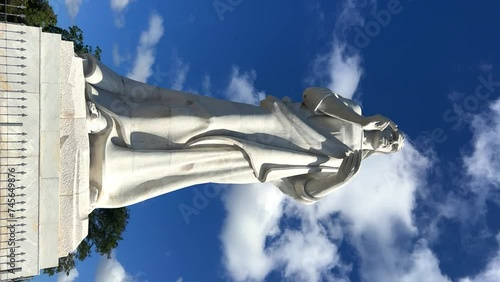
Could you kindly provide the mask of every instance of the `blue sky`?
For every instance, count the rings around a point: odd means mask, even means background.
[[[500,69],[500,40],[498,36],[498,1],[431,1],[406,0],[376,1],[372,0],[248,1],[207,1],[51,0],[63,28],[75,23],[83,29],[86,43],[102,47],[102,61],[121,74],[159,86],[252,103],[268,94],[300,100],[302,92],[307,86],[324,86],[360,102],[366,115],[380,113],[393,119],[406,134],[408,142],[401,153],[370,158],[363,163],[360,174],[354,180],[314,206],[303,206],[285,198],[278,189],[267,185],[225,186],[210,184],[185,189],[131,206],[131,218],[123,239],[110,261],[95,254],[88,260],[78,264],[70,278],[38,276],[33,281],[418,281],[500,281]],[[197,212],[188,216],[180,211],[188,205]]]

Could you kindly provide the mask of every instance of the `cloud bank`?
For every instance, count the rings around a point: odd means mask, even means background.
[[[231,278],[238,281],[257,281],[262,280],[273,271],[280,271],[285,279],[305,281],[336,280],[348,280],[351,269],[351,262],[343,259],[339,249],[344,243],[354,247],[360,258],[360,273],[363,280],[378,281],[420,281],[424,278],[433,277],[432,281],[449,281],[440,272],[438,261],[424,240],[420,240],[411,250],[403,249],[398,244],[401,237],[413,238],[418,234],[412,219],[415,191],[424,184],[425,172],[430,162],[409,144],[399,155],[376,157],[366,160],[360,173],[349,185],[343,187],[313,206],[304,206],[285,197],[277,188],[270,185],[256,185],[234,186],[223,200],[228,213],[221,235],[224,254],[223,262]]]
[[[271,236],[279,232],[278,225],[279,219],[283,216],[282,204],[284,197],[281,192],[271,185],[239,185],[241,186],[232,185],[230,192],[225,195],[224,202],[228,213],[221,236],[221,241],[223,242],[224,260],[224,264],[229,272],[232,279],[239,281],[252,280],[263,280],[267,275],[275,266],[275,261],[270,256],[268,250],[265,249],[265,243],[267,236]]]
[[[490,111],[484,114],[475,116],[472,121],[471,128],[473,132],[474,136],[473,152],[470,156],[466,156],[464,160],[464,164],[467,169],[468,173],[478,181],[486,181],[495,184],[496,188],[500,187],[500,138],[500,99],[490,104]]]
[[[136,57],[131,71],[127,75],[128,78],[143,82],[146,82],[148,78],[152,75],[152,67],[155,61],[156,56],[155,52],[155,48],[164,34],[163,19],[160,15],[156,14],[152,14],[149,20],[149,25],[148,29],[142,32],[140,38],[139,44],[137,48]]]

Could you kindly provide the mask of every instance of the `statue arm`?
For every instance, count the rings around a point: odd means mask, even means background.
[[[335,189],[343,185],[348,183],[351,179],[344,179],[336,173],[332,173],[332,174],[326,177],[321,178],[317,179],[311,179],[305,183],[303,188],[305,192],[308,196],[318,200],[322,198],[330,193]]]
[[[359,125],[365,130],[383,130],[389,125],[393,130],[397,130],[397,125],[389,119],[381,115],[375,115],[366,117],[362,115],[360,107],[354,102],[337,94],[326,88],[318,87],[307,88],[304,92],[303,97],[304,104],[316,114],[324,114],[348,122]]]
[[[317,114],[323,114],[337,118],[345,121],[363,126],[365,119],[361,114],[361,110],[359,106],[349,99],[344,98],[328,89],[319,87],[307,88],[304,92],[303,97],[304,104],[310,109]]]
[[[356,150],[345,157],[337,173],[332,173],[325,177],[319,178],[312,178],[295,186],[295,191],[299,197],[309,200],[313,202],[318,200],[330,193],[335,189],[351,181],[354,176],[359,170],[363,156],[363,152],[360,150]]]
[[[292,184],[292,193],[285,193],[292,197],[296,200],[303,203],[307,204],[311,204],[316,202],[331,192],[331,191],[345,183],[345,181],[341,180],[337,175],[337,173],[332,173],[327,176],[322,178],[317,179],[308,177],[303,177],[294,181],[290,181]]]

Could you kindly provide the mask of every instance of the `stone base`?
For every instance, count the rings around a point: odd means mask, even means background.
[[[88,214],[90,209],[89,198],[89,141],[86,122],[85,82],[81,58],[74,56],[72,42],[61,42],[61,65],[62,69],[61,84],[61,112],[60,116],[61,126],[60,136],[61,140],[61,168],[60,175],[61,179],[59,195],[60,207],[59,238],[59,244],[58,253],[60,257],[66,256],[69,252],[75,250],[88,233]]]
[[[0,189],[0,240],[0,281],[36,275],[43,269],[57,266],[59,257],[65,256],[76,249],[88,233],[89,191],[89,143],[86,121],[85,83],[82,60],[74,55],[73,43],[61,41],[60,35],[44,33],[38,28],[0,23],[0,104],[0,169],[1,184],[8,182],[8,178],[16,178],[14,192]],[[11,198],[15,200],[15,207],[9,207],[14,211],[9,213],[8,209]],[[14,169],[16,174],[7,174]]]

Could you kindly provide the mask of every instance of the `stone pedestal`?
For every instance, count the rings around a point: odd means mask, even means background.
[[[74,56],[73,43],[61,41],[60,35],[44,33],[38,28],[0,23],[0,279],[3,280],[40,274],[41,269],[58,265],[58,258],[65,256],[76,248],[87,234],[89,203],[89,148],[86,124],[86,110],[84,94],[85,84],[81,59]]]

